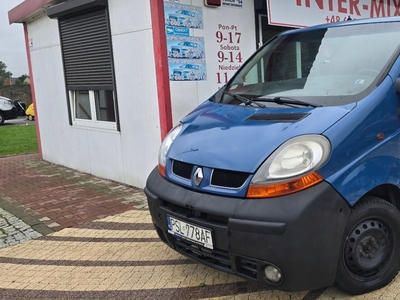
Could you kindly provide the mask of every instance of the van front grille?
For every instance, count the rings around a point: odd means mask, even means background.
[[[250,174],[250,173],[241,172],[219,169],[213,169],[211,174],[210,185],[223,188],[229,188],[231,189],[240,188],[244,185]],[[172,173],[179,177],[187,180],[191,180],[192,175],[194,167],[194,165],[179,161],[175,160],[172,163]]]
[[[214,169],[211,179],[211,185],[220,187],[231,188],[239,188],[243,186],[249,176],[249,174],[248,173],[240,172],[228,171],[226,170]]]
[[[180,177],[185,179],[190,180],[193,167],[193,165],[191,164],[186,163],[174,160],[172,163],[172,172],[176,175]]]

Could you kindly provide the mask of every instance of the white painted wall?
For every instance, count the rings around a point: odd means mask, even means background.
[[[117,87],[121,131],[119,132],[78,127],[69,125],[67,102],[57,21],[45,16],[28,24],[28,34],[33,44],[30,50],[31,54],[36,97],[43,156],[45,160],[97,176],[139,187],[144,187],[147,176],[157,163],[157,156],[160,143],[160,133],[152,35],[149,2],[141,1],[133,6],[132,1],[109,0],[109,9]]]
[[[64,80],[57,22],[46,17],[43,17],[28,24],[28,34],[31,45],[30,51],[33,73],[32,75],[35,88],[36,104],[37,109],[36,114],[39,120],[42,147],[44,159],[53,162],[64,165],[71,165],[71,160],[74,156],[67,157],[66,152],[74,149],[73,145],[68,145],[67,141],[71,141],[71,135],[68,123],[68,112],[66,108],[66,100]]]
[[[159,146],[161,142],[158,104],[150,10],[150,1],[109,0],[109,9],[118,102],[121,132],[69,126],[67,102],[57,21],[44,16],[28,24],[28,35],[32,42],[31,53],[37,108],[41,138],[43,158],[48,161],[101,177],[143,188],[148,175],[156,165]],[[182,0],[181,3],[202,6],[204,17],[204,30],[194,30],[194,35],[204,36],[205,40],[208,80],[197,82],[171,82],[171,90],[173,119],[175,124],[184,116],[214,93],[223,84],[217,84],[215,74],[218,70],[217,53],[220,46],[215,40],[215,33],[218,29],[218,24],[236,24],[242,33],[241,50],[243,57],[247,58],[255,49],[254,9],[252,1],[247,1],[242,9],[221,7],[216,9],[204,7],[203,0]]]
[[[150,1],[113,0],[109,0],[109,7],[116,78],[121,130],[121,144],[124,175],[124,182],[139,187],[144,187],[148,175],[157,163],[158,150],[161,141],[157,89],[155,74],[155,69],[152,32],[151,28]]]

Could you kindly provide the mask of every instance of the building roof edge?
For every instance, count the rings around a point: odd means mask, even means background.
[[[21,3],[17,6],[10,10],[8,13],[9,24],[18,23],[24,23],[30,15],[32,15],[48,7],[53,1],[54,0],[25,0],[25,1]]]

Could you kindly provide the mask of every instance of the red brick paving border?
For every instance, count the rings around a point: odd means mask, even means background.
[[[8,211],[12,208],[37,220],[56,231],[69,227],[83,224],[93,220],[120,213],[145,205],[145,197],[142,190],[102,179],[43,161],[39,158],[39,154],[34,154],[11,156],[0,158],[0,207]]]

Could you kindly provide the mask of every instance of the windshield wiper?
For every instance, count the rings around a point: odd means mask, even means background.
[[[238,100],[246,105],[250,106],[254,104],[255,105],[259,107],[265,108],[266,106],[262,104],[255,102],[254,99],[249,99],[245,97],[238,94],[233,94],[225,91],[224,94],[228,95],[228,96],[232,97],[237,100]]]
[[[322,107],[322,105],[318,105],[299,100],[293,98],[287,97],[278,97],[280,96],[275,97],[271,97],[259,96],[261,97],[252,98],[251,100],[253,101],[270,102],[284,105],[287,104],[297,105],[313,107]]]

